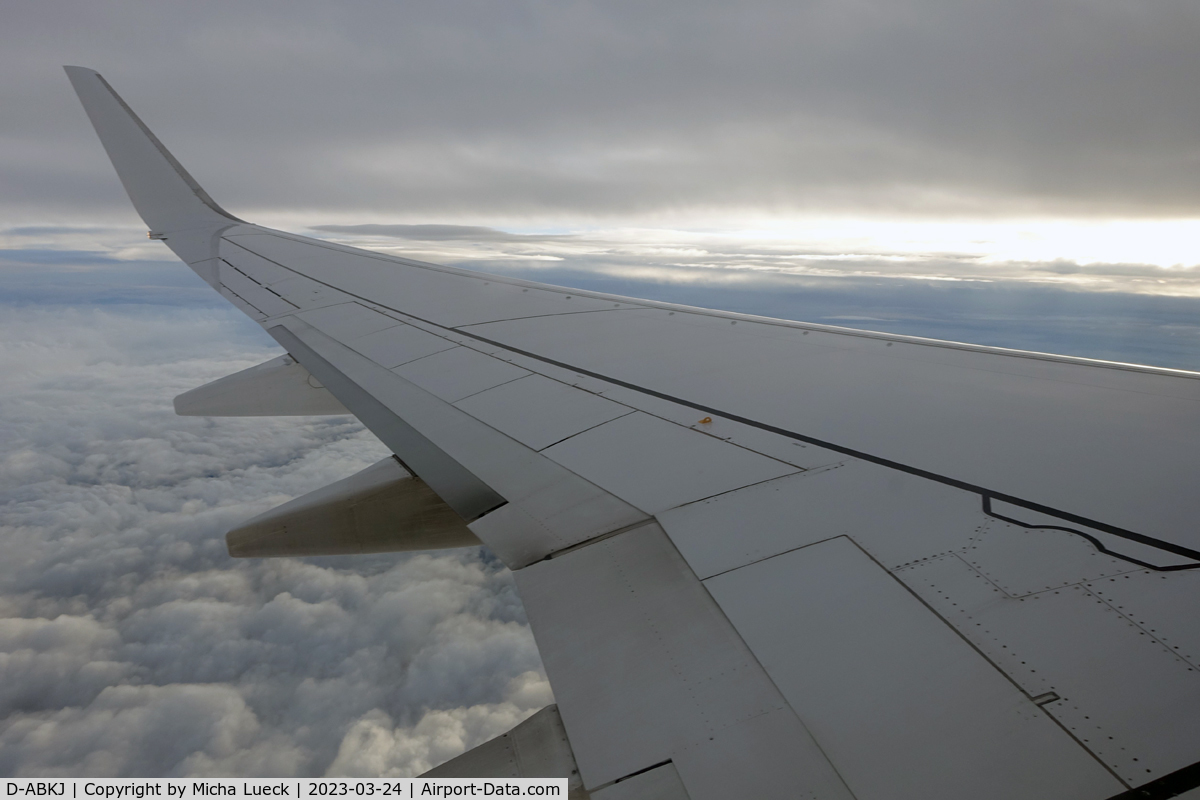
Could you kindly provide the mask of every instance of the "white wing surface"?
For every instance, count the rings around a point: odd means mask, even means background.
[[[234,218],[215,205],[95,72],[67,70],[137,209],[155,237],[270,333],[331,400],[310,400],[353,412],[512,569],[550,679],[583,792],[604,800],[636,797],[909,799],[1173,797],[1200,785],[1200,494],[1195,488],[1200,440],[1199,374],[833,328],[602,295],[411,261],[265,229]]]

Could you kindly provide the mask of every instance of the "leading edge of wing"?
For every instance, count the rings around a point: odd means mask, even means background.
[[[64,66],[66,72],[135,207],[153,233],[248,224],[217,204],[96,70],[78,66]],[[1200,374],[1190,371],[895,334],[724,311],[571,288],[429,263],[255,226],[261,231],[279,234],[310,245],[360,254],[384,261],[514,285],[562,291],[581,297],[636,303],[645,307],[662,308],[719,317],[844,335],[1084,365],[1194,378]]]
[[[238,234],[268,233],[310,246],[415,268],[476,279],[480,281],[555,292],[580,298],[635,305],[639,307],[670,310],[720,319],[750,322],[777,327],[825,333],[843,336],[1029,359],[1033,360],[1192,379],[1200,379],[1200,372],[1190,370],[1051,353],[860,329],[701,307],[562,286],[476,270],[438,264],[254,225],[255,230],[241,229],[230,236],[229,241],[236,244]],[[362,296],[345,285],[317,279],[318,281],[363,301],[385,305],[379,298]],[[466,333],[477,322],[445,326]]]

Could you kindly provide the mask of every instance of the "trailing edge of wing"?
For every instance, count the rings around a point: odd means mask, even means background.
[[[98,72],[84,67],[66,66],[65,70],[120,178],[134,206],[153,233],[200,228],[243,222],[220,207],[169,152]]]

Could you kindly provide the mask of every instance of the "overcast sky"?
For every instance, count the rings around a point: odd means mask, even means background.
[[[1113,0],[1013,0],[1001,4],[951,0],[782,0],[778,2],[391,2],[49,2],[6,4],[3,32],[4,182],[22,215],[80,211],[122,219],[107,170],[57,69],[63,62],[92,66],[106,75],[221,203],[247,214],[280,209],[395,216],[610,217],[707,211],[927,212],[936,214],[1100,214],[1120,216],[1194,216],[1200,197],[1200,158],[1197,153],[1200,7],[1186,0],[1135,4]]]
[[[1192,0],[1136,3],[1096,0],[749,2],[191,2],[7,2],[0,22],[0,522],[7,552],[0,564],[0,775],[414,774],[505,730],[552,699],[521,606],[505,569],[479,549],[416,556],[231,562],[220,534],[249,515],[359,470],[387,452],[350,419],[206,420],[174,417],[173,395],[277,354],[278,347],[145,235],[60,67],[72,63],[98,69],[223,207],[251,221],[431,260],[588,288],[797,319],[1195,369],[1200,367],[1200,6]]]

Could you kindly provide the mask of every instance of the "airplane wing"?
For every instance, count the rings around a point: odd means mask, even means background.
[[[322,503],[345,551],[379,546],[368,532],[424,524],[419,543],[443,528],[450,545],[482,541],[512,570],[558,704],[445,770],[575,771],[575,795],[599,798],[1085,799],[1174,797],[1200,786],[1200,495],[1200,374],[813,325],[612,296],[417,262],[262,228],[231,216],[209,198],[96,72],[72,66],[69,75],[134,204],[155,237],[277,340],[288,356],[180,397],[182,413],[353,413],[392,450],[410,474],[388,465],[248,528],[286,542],[297,520]]]

